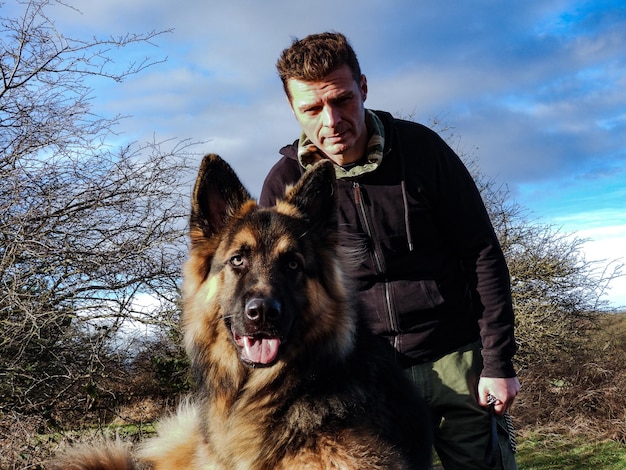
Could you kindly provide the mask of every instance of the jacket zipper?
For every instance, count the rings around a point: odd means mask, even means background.
[[[373,244],[373,253],[376,270],[378,275],[384,275],[383,271],[380,252],[379,254],[377,243],[373,235],[373,232],[365,206],[362,199],[361,189],[360,185],[357,181],[353,181],[353,191],[356,204],[361,214],[363,225],[368,236]],[[385,279],[384,285],[385,301],[391,331],[397,333],[398,331],[397,324],[391,302],[391,297],[388,284]],[[398,335],[394,335],[393,348],[397,350],[398,342]]]

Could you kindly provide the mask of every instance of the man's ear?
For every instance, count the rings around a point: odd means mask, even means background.
[[[366,77],[363,73],[361,76],[360,85],[360,89],[362,97],[362,101],[364,102],[366,101],[368,89],[367,84],[367,79]]]

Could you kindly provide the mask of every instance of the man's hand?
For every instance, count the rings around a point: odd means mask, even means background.
[[[509,410],[515,398],[521,387],[520,383],[517,377],[507,378],[495,378],[481,377],[478,386],[478,397],[479,405],[485,407],[489,406],[487,398],[489,394],[495,397],[494,407],[495,411],[499,416]]]

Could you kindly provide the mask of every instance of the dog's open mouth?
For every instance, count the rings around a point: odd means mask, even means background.
[[[240,348],[242,361],[255,366],[270,366],[276,361],[281,341],[278,337],[251,336],[239,335],[233,331],[233,338],[236,345]]]

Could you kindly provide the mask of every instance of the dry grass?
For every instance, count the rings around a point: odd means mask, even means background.
[[[604,315],[596,329],[590,330],[583,350],[579,351],[575,357],[556,358],[541,361],[536,369],[524,371],[521,375],[523,388],[514,409],[515,421],[522,430],[539,427],[551,429],[555,432],[573,435],[584,435],[591,439],[598,440],[609,439],[626,444],[626,367],[626,315]]]
[[[18,469],[38,469],[40,462],[50,457],[51,453],[55,451],[56,445],[52,440],[40,438],[50,432],[45,419],[36,416],[26,417],[12,413],[0,414],[0,468],[9,470]]]

